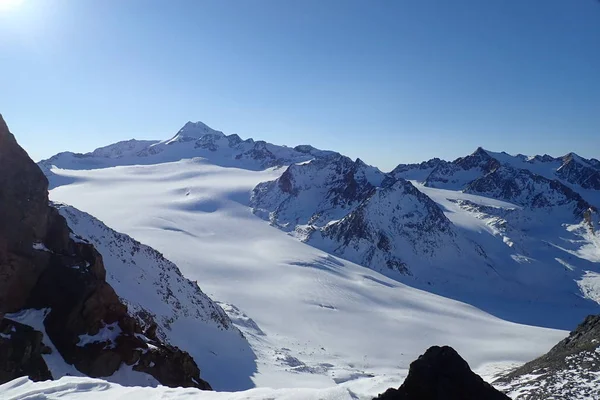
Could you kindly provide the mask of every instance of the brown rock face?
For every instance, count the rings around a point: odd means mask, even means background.
[[[200,377],[200,372],[192,357],[179,349],[154,341],[151,351],[147,343],[148,339],[141,335],[142,327],[129,313],[111,286],[105,281],[106,273],[101,256],[92,245],[72,240],[70,230],[64,218],[49,204],[47,179],[38,167],[18,144],[0,115],[0,315],[26,308],[49,308],[50,312],[44,320],[46,332],[66,362],[75,366],[80,371],[92,377],[109,377],[124,363],[153,376],[164,385],[211,389]],[[0,361],[0,383],[22,375],[51,378],[42,371],[47,368],[39,352],[42,334],[31,329],[26,343],[7,336],[0,346],[3,352]],[[102,329],[113,330],[116,340],[81,344],[81,335],[95,336]],[[14,355],[26,347],[31,357],[18,358]],[[3,362],[5,355],[10,355],[12,362]]]
[[[47,191],[48,183],[46,178],[37,166],[17,143],[0,115],[0,312],[14,311],[23,307],[30,292],[44,268],[48,255],[33,249],[33,243],[42,241],[46,237],[48,228],[48,202]]]

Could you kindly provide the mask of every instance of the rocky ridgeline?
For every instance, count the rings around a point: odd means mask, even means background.
[[[596,209],[599,205],[584,199],[575,189],[580,188],[586,190],[600,190],[600,161],[593,159],[585,159],[572,153],[556,158],[547,155],[530,157],[520,155],[512,156],[506,153],[495,153],[479,148],[473,154],[448,162],[437,158],[418,164],[400,164],[391,173],[393,177],[418,180],[428,187],[458,190],[500,199],[533,209],[560,207],[565,206],[570,208],[577,218],[581,218],[586,209]]]
[[[44,321],[45,331],[64,360],[85,374],[94,377],[110,376],[124,364],[131,366],[133,370],[149,374],[163,385],[210,389],[210,385],[200,378],[200,372],[192,357],[183,351],[160,341],[155,335],[155,327],[151,324],[143,327],[128,311],[106,279],[106,273],[101,256],[91,244],[74,240],[64,218],[48,203],[48,181],[40,169],[18,144],[0,116],[0,238],[0,315],[30,308],[50,310]],[[36,379],[48,379],[51,375],[41,355],[51,350],[42,344],[41,333],[3,317],[0,323],[0,377],[2,382],[27,374]],[[82,345],[81,336],[100,338]],[[111,330],[110,340],[96,335]]]
[[[538,400],[555,398],[575,400],[594,399],[600,398],[600,315],[590,315],[566,338],[544,355],[522,366],[500,378],[495,383],[505,391],[513,396],[529,400]]]

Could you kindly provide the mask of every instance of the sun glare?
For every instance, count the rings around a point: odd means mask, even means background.
[[[0,12],[4,11],[8,11],[16,8],[25,0],[0,0]]]

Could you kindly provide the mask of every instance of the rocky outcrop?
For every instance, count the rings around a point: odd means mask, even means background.
[[[52,376],[42,356],[51,352],[51,349],[45,346],[42,341],[43,334],[26,325],[5,318],[0,320],[0,382],[6,382],[21,376],[29,376],[32,381],[40,381],[52,379]]]
[[[154,342],[142,335],[143,329],[136,319],[129,315],[126,307],[106,280],[106,273],[101,256],[91,244],[75,239],[64,218],[48,202],[48,182],[42,172],[18,144],[0,116],[0,218],[0,313],[14,312],[24,308],[46,308],[50,310],[44,321],[46,333],[66,362],[73,365],[84,374],[94,377],[110,376],[124,363],[140,370],[144,369],[143,359],[163,360],[147,371],[161,383],[174,386],[209,388],[208,384],[200,379],[198,367],[188,354],[176,348]],[[44,376],[40,351],[31,351],[29,356],[14,360],[1,375],[7,377],[35,370],[34,375]],[[30,332],[25,345],[21,335],[4,337],[3,348],[14,353],[26,346],[32,350],[40,349],[41,339]]]
[[[567,398],[573,400],[582,399],[594,399],[600,397],[600,315],[590,315],[566,338],[560,342],[544,355],[520,367],[500,378],[495,383],[509,393],[517,393],[529,400],[539,400],[551,398]]]
[[[472,371],[466,361],[452,348],[448,346],[439,347],[434,345],[410,365],[409,373],[403,384],[397,389],[391,388],[376,398],[382,400],[507,400],[511,399],[497,390]]]

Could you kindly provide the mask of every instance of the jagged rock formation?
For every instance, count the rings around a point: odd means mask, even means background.
[[[315,230],[308,239],[308,243],[331,242],[335,253],[360,264],[374,267],[383,266],[408,274],[412,274],[405,261],[412,259],[409,253],[422,258],[432,258],[438,250],[458,249],[455,240],[456,234],[451,223],[438,206],[430,199],[405,180],[398,180],[383,187],[371,190],[370,195],[366,198],[351,212],[340,220],[328,224],[320,230]]]
[[[81,372],[94,377],[110,376],[123,364],[131,365],[134,370],[146,372],[163,384],[210,389],[209,385],[199,378],[199,370],[191,356],[175,347],[162,343],[128,314],[126,307],[106,280],[106,273],[101,256],[91,244],[74,239],[65,219],[48,202],[48,181],[42,172],[18,144],[0,116],[0,224],[0,315],[28,308],[46,308],[50,310],[44,321],[46,333],[67,363],[72,364]],[[46,377],[37,354],[42,352],[33,351],[31,358],[25,357],[18,362],[0,365],[9,369],[0,374],[5,377],[31,370],[32,362],[40,373],[34,373],[34,377],[42,379]],[[3,336],[2,346],[9,351],[23,345],[23,335]],[[40,342],[34,333],[28,348],[40,349]],[[2,325],[19,326],[6,318]]]
[[[21,376],[28,376],[35,381],[41,381],[53,378],[42,356],[52,351],[42,343],[43,334],[26,325],[5,319],[0,319],[0,382],[6,382]]]
[[[509,397],[500,392],[472,371],[466,361],[452,348],[448,346],[433,346],[410,365],[409,373],[403,384],[397,389],[391,388],[376,398],[381,400],[509,400]]]
[[[472,181],[464,188],[464,192],[482,195],[507,201],[533,209],[543,209],[552,210],[558,207],[568,207],[572,213],[578,217],[583,219],[583,213],[587,210],[595,208],[583,199],[579,194],[557,180],[552,180],[523,169],[517,169],[503,164],[492,171]]]
[[[566,338],[544,355],[520,367],[497,380],[496,384],[512,396],[529,400],[538,400],[552,398],[563,398],[573,400],[593,399],[600,398],[600,315],[590,315]]]
[[[583,197],[576,192],[577,188],[588,190],[600,190],[600,161],[593,159],[585,159],[573,153],[561,157],[555,158],[548,155],[529,157],[522,155],[512,156],[504,152],[498,153],[485,150],[480,147],[472,154],[455,160],[451,162],[435,159],[419,164],[400,164],[390,173],[395,177],[416,180],[429,187],[458,190],[481,194],[516,202],[521,205],[534,208],[558,206],[565,205],[564,197],[573,202],[575,215],[580,218],[582,211],[590,207],[596,208],[600,206],[597,201],[598,196]],[[546,197],[541,199],[538,195]]]

